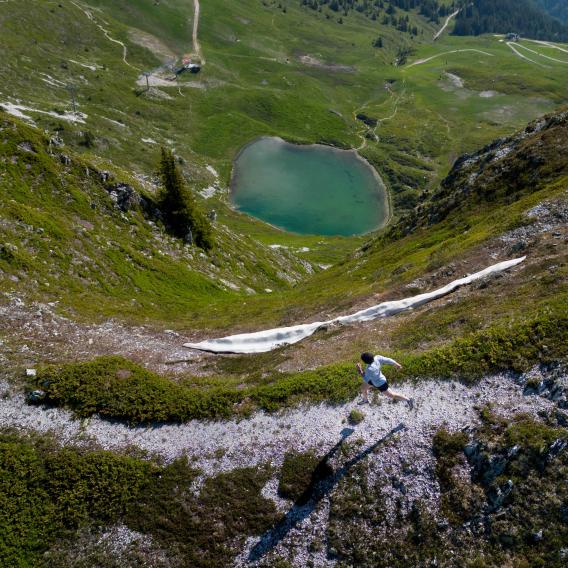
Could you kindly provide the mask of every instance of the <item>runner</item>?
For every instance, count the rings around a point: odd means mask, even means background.
[[[357,363],[357,370],[363,379],[363,383],[361,392],[363,399],[360,404],[369,403],[368,393],[371,387],[377,388],[384,395],[394,400],[400,400],[405,401],[411,410],[414,406],[414,399],[408,398],[401,394],[395,392],[390,389],[386,378],[381,371],[381,365],[385,364],[394,366],[398,369],[403,367],[393,359],[379,355],[376,356],[369,352],[361,353],[361,360],[368,365],[364,372],[361,365]]]

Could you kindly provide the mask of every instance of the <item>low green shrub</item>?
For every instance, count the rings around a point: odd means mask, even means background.
[[[294,452],[289,452],[285,455],[279,479],[278,493],[281,497],[295,501],[301,498],[311,484],[313,480],[314,473],[320,461],[313,451],[310,451],[302,453]]]
[[[199,474],[184,457],[164,466],[152,462],[104,451],[85,451],[69,448],[60,449],[45,437],[24,438],[16,435],[0,433],[0,565],[21,567],[49,565],[64,550],[72,558],[75,531],[107,527],[122,522],[132,529],[148,535],[176,559],[175,566],[191,568],[230,565],[233,557],[235,540],[262,533],[279,520],[274,503],[261,495],[261,490],[273,472],[265,467],[237,469],[206,479],[198,495],[192,486]],[[56,541],[58,545],[53,556],[45,554]]]
[[[416,355],[407,356],[401,355],[400,359],[405,368],[397,375],[407,378],[431,376],[449,378],[459,378],[468,382],[473,382],[485,374],[502,370],[525,371],[538,362],[547,363],[567,358],[568,354],[568,317],[560,309],[524,322],[515,323],[514,327],[506,324],[496,325],[487,329],[456,339],[450,344]]]
[[[314,370],[291,373],[271,373],[260,378],[256,375],[241,388],[231,379],[220,377],[197,386],[189,381],[178,383],[147,370],[121,357],[102,357],[90,362],[48,366],[39,371],[36,385],[46,391],[46,402],[70,407],[80,416],[88,416],[97,413],[105,417],[125,420],[131,423],[166,422],[182,422],[194,419],[220,419],[257,408],[272,412],[302,401],[340,403],[350,400],[357,394],[359,386],[352,363],[334,364]],[[567,316],[552,312],[539,318],[516,324],[515,328],[499,325],[456,339],[450,344],[418,354],[396,356],[403,364],[403,369],[396,372],[396,379],[428,377],[456,378],[472,383],[487,373],[510,369],[522,371],[539,362],[548,362],[565,358],[568,352]],[[392,373],[392,369],[386,369],[387,376]]]
[[[145,534],[149,534],[165,549],[178,551],[179,567],[190,568],[232,565],[235,539],[262,533],[270,528],[279,519],[274,503],[261,495],[261,491],[271,474],[268,468],[250,468],[236,469],[206,480],[198,495],[192,489],[191,485],[195,480],[196,472],[188,468],[186,460],[178,460],[165,468],[160,477],[155,478],[148,490],[139,500],[126,519],[128,526]]]
[[[433,452],[436,458],[436,473],[443,490],[451,485],[451,472],[453,468],[459,461],[459,456],[463,454],[464,448],[468,440],[467,434],[463,432],[450,432],[444,428],[440,428],[436,433],[433,439]]]
[[[350,413],[348,418],[349,422],[351,425],[355,425],[359,424],[364,420],[365,416],[365,414],[355,409],[352,409]]]
[[[225,418],[237,412],[236,405],[248,401],[252,402],[256,407],[271,411],[306,398],[313,400],[345,401],[354,396],[357,389],[350,366],[342,365],[327,367],[320,370],[287,375],[277,375],[275,381],[238,389],[233,386],[210,386],[199,388],[185,384],[179,384],[145,369],[136,364],[121,357],[100,357],[90,362],[45,367],[38,372],[37,385],[46,391],[46,402],[70,407],[80,416],[88,416],[97,413],[104,417],[124,419],[131,423],[164,422],[181,422],[193,419],[208,419]]]
[[[112,523],[122,516],[149,485],[158,468],[150,463],[104,451],[82,452],[72,449],[56,450],[44,439],[24,439],[8,434],[0,434],[0,543],[0,565],[5,566],[38,566],[42,554],[53,540],[66,534],[68,530],[95,523]]]

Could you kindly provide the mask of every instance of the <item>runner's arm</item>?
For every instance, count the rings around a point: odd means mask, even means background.
[[[401,365],[393,359],[387,357],[379,356],[381,355],[378,356],[380,364],[392,365],[396,367],[398,369],[402,368],[402,365]]]

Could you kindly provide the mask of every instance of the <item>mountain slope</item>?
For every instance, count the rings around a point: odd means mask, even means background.
[[[531,0],[475,0],[471,3],[468,3],[458,15],[453,33],[457,35],[478,35],[486,33],[516,33],[533,39],[559,41],[568,41],[568,26],[551,16],[538,5]]]
[[[565,0],[535,0],[540,5],[552,16],[568,24],[568,2]]]
[[[422,566],[564,566],[567,533],[568,387],[567,374],[568,228],[567,113],[565,108],[540,119],[524,130],[458,159],[438,189],[423,195],[423,204],[335,266],[316,274],[287,249],[269,248],[216,222],[217,251],[207,257],[162,232],[154,204],[155,186],[114,165],[106,174],[94,156],[80,156],[56,138],[5,114],[0,114],[0,533],[0,562],[7,566],[165,567],[257,566]],[[325,330],[299,345],[256,356],[213,357],[181,352],[179,330],[203,336],[216,327],[256,329],[267,322],[292,323],[429,290],[483,266],[521,254],[528,259],[512,271],[393,320]],[[366,349],[390,354],[403,363],[402,371],[385,370],[390,382],[418,402],[413,411],[389,401],[362,407],[353,400],[360,386],[352,364]]]
[[[36,129],[0,112],[2,177],[0,181],[0,268],[4,291],[16,291],[26,298],[55,302],[79,316],[98,319],[109,315],[144,319],[199,318],[209,318],[218,309],[215,305],[239,300],[266,289],[286,288],[312,271],[311,266],[284,249],[272,249],[244,236],[233,233],[221,223],[214,224],[219,245],[208,255],[166,234],[154,202],[156,187],[149,183],[144,186],[133,177],[119,170],[115,174],[101,170],[90,162],[61,147],[56,139],[45,137]]]

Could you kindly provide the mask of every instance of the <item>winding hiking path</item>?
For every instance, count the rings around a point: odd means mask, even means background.
[[[534,50],[522,44],[518,44],[518,47],[530,52],[531,53],[549,60],[560,63],[564,64],[568,64],[568,61],[564,60],[561,60],[547,55]]]
[[[561,51],[565,53],[568,53],[568,49],[561,47],[550,42],[546,41],[539,40],[525,39],[525,41],[529,41],[535,43],[546,46],[547,47]]]
[[[472,48],[462,49],[454,50],[443,52],[427,58],[417,60],[410,64],[406,66],[407,69],[417,65],[423,64],[441,56],[455,53],[468,52],[476,52],[487,56],[494,57],[494,54],[489,53],[481,50]]]
[[[433,36],[433,40],[436,41],[446,29],[452,19],[457,16],[461,9],[457,9],[456,11],[449,15],[446,19],[444,24],[440,30]]]
[[[353,149],[357,152],[365,149],[368,144],[368,140],[365,134],[370,130],[376,138],[377,137],[376,130],[383,122],[393,119],[397,114],[399,101],[402,99],[406,92],[405,89],[396,97],[388,83],[385,83],[385,87],[391,98],[387,100],[393,101],[394,107],[394,111],[388,116],[377,120],[377,125],[373,128],[362,126],[357,133],[357,136],[361,139],[362,143],[358,147]],[[353,120],[357,123],[357,114],[365,109],[370,103],[370,101],[353,111]],[[403,80],[403,88],[405,84],[405,80]]]
[[[408,513],[418,500],[435,512],[440,503],[440,486],[434,473],[436,462],[432,450],[432,436],[442,426],[453,432],[479,425],[479,408],[491,404],[492,412],[505,416],[524,412],[537,419],[540,414],[551,414],[556,404],[544,396],[523,396],[523,385],[527,380],[538,381],[548,378],[538,368],[515,380],[507,374],[485,377],[472,387],[453,381],[424,380],[415,385],[406,383],[396,388],[417,401],[413,412],[404,405],[379,397],[376,404],[357,406],[356,401],[334,406],[326,404],[303,405],[275,414],[257,412],[249,418],[216,422],[195,420],[182,424],[135,427],[94,417],[78,421],[69,410],[27,405],[22,394],[12,392],[9,384],[0,380],[0,428],[12,428],[23,433],[50,433],[60,446],[99,447],[112,451],[125,452],[136,448],[169,462],[186,455],[202,473],[201,480],[241,467],[255,467],[269,462],[278,472],[287,452],[315,451],[319,455],[328,455],[335,473],[334,480],[351,473],[355,463],[363,462],[368,465],[367,478],[370,485],[380,482],[387,511]],[[277,496],[278,473],[263,488],[262,495],[271,500],[286,517],[279,530],[270,530],[261,537],[250,537],[238,551],[233,566],[251,567],[261,565],[267,554],[294,556],[293,566],[334,566],[307,547],[315,531],[325,534],[329,524],[329,508],[335,487],[333,483],[317,498],[300,507]],[[413,463],[412,474],[404,476],[404,493],[394,484],[385,482],[384,473],[402,471]],[[343,440],[350,436],[360,447],[355,457],[337,451]],[[346,428],[346,420],[353,409],[363,410],[365,420],[357,426]],[[559,378],[565,385],[567,377]]]
[[[519,57],[536,65],[540,67],[546,67],[546,66],[538,62],[531,59],[520,52],[512,43],[513,42],[506,42],[506,45]]]
[[[121,41],[116,39],[111,36],[109,31],[101,25],[93,15],[91,11],[85,8],[76,2],[71,0],[71,3],[85,15],[97,28],[103,32],[108,41],[117,44],[121,46],[123,51],[123,55],[122,59],[125,64],[133,69],[140,70],[128,62],[127,57],[128,51],[126,45]]]
[[[69,410],[27,404],[23,395],[12,391],[8,383],[0,380],[0,427],[42,433],[53,432],[61,445],[86,445],[93,441],[106,450],[123,451],[133,445],[169,462],[183,455],[193,456],[206,476],[240,467],[249,467],[270,461],[280,464],[287,450],[305,451],[312,448],[326,449],[336,443],[345,424],[343,420],[353,408],[358,408],[356,400],[341,405],[307,404],[272,414],[259,411],[248,418],[214,421],[193,420],[182,424],[166,424],[134,427],[117,421],[104,420],[96,416],[86,419],[77,419]],[[537,396],[523,396],[521,386],[503,374],[484,378],[477,385],[471,387],[456,381],[424,380],[417,384],[405,383],[397,386],[397,390],[416,399],[416,408],[411,412],[405,404],[394,403],[378,396],[377,403],[358,407],[366,414],[366,419],[357,429],[357,435],[370,443],[402,421],[408,429],[412,444],[428,437],[431,429],[444,423],[456,429],[475,422],[476,407],[494,401],[496,408],[512,406],[518,411],[534,412],[553,406],[553,402]],[[360,382],[354,368],[353,381]],[[221,449],[225,450],[224,456],[218,457]]]
[[[206,62],[206,61],[203,55],[198,39],[198,32],[200,13],[200,5],[199,0],[193,0],[194,4],[193,31],[192,29],[192,44],[193,54],[200,59],[202,67]]]

